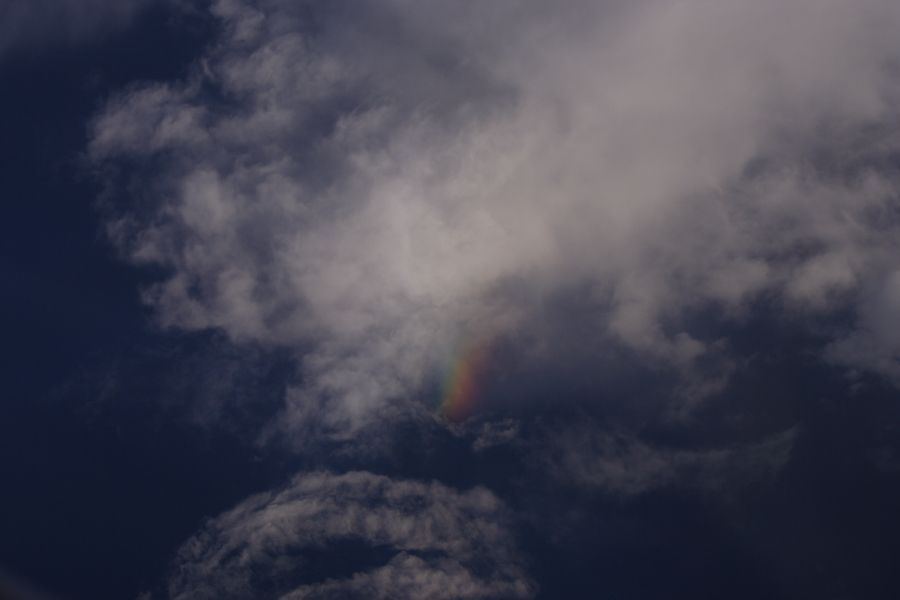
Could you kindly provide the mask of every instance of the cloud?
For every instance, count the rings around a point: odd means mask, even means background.
[[[29,584],[20,580],[5,572],[0,569],[0,598],[7,600],[53,600],[54,596],[50,596],[36,590]]]
[[[900,270],[891,271],[878,285],[867,289],[859,304],[859,326],[845,337],[831,344],[827,349],[827,356],[835,362],[866,370],[874,371],[887,377],[896,384],[900,383],[900,314]]]
[[[562,434],[551,435],[548,441],[537,446],[539,454],[536,462],[559,483],[596,491],[611,496],[626,498],[662,489],[679,488],[726,495],[753,485],[771,481],[788,461],[797,433],[794,428],[755,442],[703,449],[686,449],[652,444],[630,434],[609,432],[582,426],[570,428]]]
[[[108,210],[110,235],[130,260],[163,266],[169,275],[145,294],[164,325],[188,329],[219,328],[235,339],[299,349],[303,381],[288,392],[282,425],[290,431],[349,439],[376,421],[422,414],[421,397],[459,338],[521,336],[528,330],[552,351],[556,332],[546,330],[556,298],[577,293],[594,308],[579,332],[635,353],[643,362],[682,372],[685,393],[693,402],[722,388],[732,367],[727,339],[694,331],[687,316],[712,306],[736,321],[762,300],[800,321],[849,313],[852,327],[832,335],[840,362],[876,369],[899,350],[891,336],[859,336],[895,308],[886,284],[897,269],[898,111],[899,6],[888,0],[669,2],[504,1],[466,4],[398,0],[317,5],[276,0],[218,0],[210,8],[222,31],[188,79],[122,91],[93,122],[90,156],[109,184],[131,190],[132,204]]]
[[[135,19],[141,11],[152,4],[168,0],[118,0],[111,2],[104,0],[7,0],[0,8],[0,57],[13,50],[53,44],[80,42],[94,36],[125,27]]]
[[[168,590],[170,598],[212,598],[257,597],[262,593],[285,598],[529,598],[536,590],[524,572],[506,524],[510,517],[505,507],[492,493],[480,487],[462,493],[439,484],[397,480],[361,471],[344,474],[312,473],[299,475],[284,489],[252,496],[233,509],[209,521],[203,529],[182,546],[174,562]],[[305,572],[312,559],[311,553],[353,539],[371,548],[388,551],[385,562],[367,570],[354,566],[345,577],[331,577],[310,581]]]

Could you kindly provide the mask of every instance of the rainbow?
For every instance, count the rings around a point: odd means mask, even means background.
[[[439,412],[442,417],[448,421],[458,423],[467,419],[474,411],[479,391],[485,372],[488,368],[492,345],[490,341],[481,339],[470,340],[460,346],[450,367],[444,376]]]

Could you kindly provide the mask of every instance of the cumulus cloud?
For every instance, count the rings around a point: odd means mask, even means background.
[[[822,0],[588,2],[581,0],[472,3],[391,1],[313,4],[274,0],[217,0],[210,9],[222,32],[187,80],[134,88],[111,100],[93,123],[90,155],[113,185],[127,185],[134,203],[110,211],[110,235],[132,261],[162,265],[169,275],[146,294],[164,324],[187,329],[220,328],[236,339],[302,349],[302,381],[287,394],[286,427],[348,438],[375,419],[415,413],[431,375],[459,338],[516,335],[545,319],[555,297],[577,291],[595,308],[582,330],[684,374],[688,395],[700,397],[721,388],[730,368],[727,342],[693,332],[685,315],[711,306],[736,319],[762,299],[801,319],[843,311],[858,323],[849,333],[834,333],[835,357],[868,368],[894,362],[899,343],[876,325],[897,315],[891,277],[897,270],[898,84],[900,5],[890,0]],[[715,374],[704,372],[712,357],[721,366]],[[536,326],[548,346],[554,334]]]
[[[126,26],[144,9],[154,3],[172,0],[45,0],[6,0],[0,7],[0,57],[11,50],[34,47],[43,45],[76,42]]]
[[[235,598],[268,596],[294,599],[347,598],[422,599],[529,598],[536,591],[521,567],[513,539],[505,527],[509,517],[506,508],[492,493],[480,487],[462,493],[439,484],[397,480],[361,471],[345,474],[313,473],[297,476],[285,489],[253,496],[231,510],[209,521],[202,530],[183,545],[174,563],[168,591],[170,598]],[[305,573],[311,552],[352,539],[376,549],[387,549],[387,561],[368,570],[351,569],[351,575],[310,581]]]

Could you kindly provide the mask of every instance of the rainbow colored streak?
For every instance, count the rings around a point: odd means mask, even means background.
[[[458,423],[463,421],[470,417],[474,411],[479,391],[485,372],[488,368],[491,351],[491,344],[486,341],[468,342],[461,351],[457,352],[456,357],[451,367],[447,372],[442,387],[442,401],[440,407],[440,414],[448,421]]]

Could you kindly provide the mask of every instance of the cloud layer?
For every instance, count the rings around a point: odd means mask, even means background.
[[[695,332],[686,316],[710,308],[734,321],[762,302],[799,321],[850,314],[846,329],[830,331],[829,359],[897,377],[895,326],[900,319],[897,297],[898,85],[900,6],[890,0],[719,2],[511,2],[475,3],[384,1],[317,5],[276,0],[219,0],[211,7],[222,33],[186,81],[136,87],[111,100],[92,125],[91,157],[114,186],[127,186],[132,203],[110,210],[110,234],[132,261],[164,266],[167,277],[146,294],[164,324],[187,329],[220,328],[237,340],[297,348],[302,357],[302,382],[289,392],[283,423],[288,430],[347,438],[375,420],[423,412],[420,397],[459,339],[519,336],[552,353],[558,333],[547,327],[560,297],[575,294],[593,309],[580,331],[682,373],[698,398],[719,388],[729,371],[728,340]],[[700,374],[712,358],[717,372]]]
[[[257,495],[214,519],[183,545],[175,560],[169,586],[170,598],[217,598],[276,597],[296,599],[349,598],[469,599],[482,598],[529,598],[535,590],[522,570],[512,537],[504,527],[509,515],[501,502],[487,490],[475,489],[461,493],[439,484],[397,480],[362,472],[342,474],[315,473],[298,476],[283,490]],[[372,548],[387,549],[388,561],[367,570],[353,569],[346,578],[330,577],[321,581],[306,581],[311,551],[327,549],[331,544],[354,539]]]

